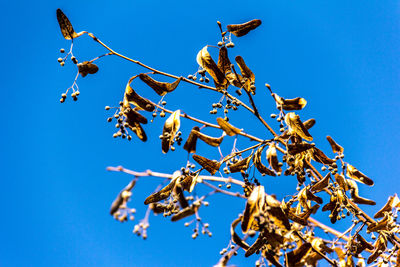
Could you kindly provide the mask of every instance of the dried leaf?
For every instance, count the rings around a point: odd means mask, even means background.
[[[190,216],[194,214],[195,214],[197,206],[191,205],[181,210],[177,213],[175,214],[171,217],[171,221],[174,222]]]
[[[78,64],[77,63],[79,73],[80,73],[82,77],[84,77],[88,74],[95,74],[98,70],[99,69],[98,66],[88,61],[85,61]]]
[[[355,254],[356,255],[360,254],[360,253],[366,249],[371,250],[375,249],[374,248],[374,246],[369,243],[359,234],[356,235],[357,244],[357,248]]]
[[[353,166],[349,164],[347,164],[347,170],[346,175],[350,178],[354,180],[358,181],[367,185],[370,186],[374,185],[374,184],[373,180],[368,177],[364,174],[362,173]]]
[[[151,203],[154,203],[167,198],[171,195],[172,191],[175,186],[177,179],[180,176],[174,177],[176,178],[171,179],[170,183],[159,191],[153,194],[146,198],[144,204],[147,205]]]
[[[251,86],[249,85],[254,84],[255,80],[255,75],[245,63],[244,59],[240,56],[237,56],[235,59],[240,69],[242,77],[246,78],[247,79],[245,89],[252,92],[254,95],[255,93],[255,91],[250,88]]]
[[[331,146],[333,153],[337,153],[342,154],[344,150],[343,147],[342,147],[333,140],[332,137],[328,136],[326,137]]]
[[[277,155],[276,144],[271,142],[269,145],[269,147],[266,152],[267,156],[267,159],[270,165],[275,171],[279,176],[282,171],[281,166],[280,168],[279,161]]]
[[[329,165],[335,162],[335,161],[329,158],[319,149],[315,147],[307,151],[313,160],[320,163],[324,164]]]
[[[128,126],[132,132],[136,134],[140,140],[144,142],[147,141],[147,136],[145,132],[140,123],[135,121],[131,121],[130,124],[128,121]]]
[[[263,235],[263,234],[260,233],[256,240],[248,249],[245,253],[245,257],[249,257],[250,256],[259,250],[265,243],[265,239]]]
[[[124,98],[124,103],[125,101],[125,100],[130,103],[131,103],[137,107],[138,107],[149,112],[150,112],[154,111],[155,107],[153,103],[147,99],[142,97],[136,93],[130,85],[131,81],[137,76],[133,76],[128,82],[126,86]]]
[[[176,134],[180,127],[180,110],[175,110],[177,111],[173,112],[165,122],[163,127],[162,150],[163,153],[167,153],[169,150],[170,146],[171,146]]]
[[[367,264],[371,264],[373,262],[386,250],[387,246],[387,237],[382,234],[380,234],[378,239],[377,240],[374,244],[375,251],[374,249],[374,251],[370,256],[367,261]]]
[[[349,186],[347,180],[347,179],[343,178],[345,177],[339,174],[335,174],[335,179],[339,186],[342,190],[347,191],[349,190]]]
[[[209,74],[214,80],[216,84],[224,84],[225,76],[218,67],[217,65],[212,58],[207,49],[207,46],[206,46],[198,52],[196,59],[198,64],[209,73]]]
[[[323,190],[328,187],[330,179],[331,177],[329,172],[325,177],[313,185],[310,190],[313,192],[319,192]]]
[[[289,220],[287,216],[284,212],[281,206],[281,203],[272,196],[266,194],[266,202],[267,210],[269,217],[270,220],[278,227],[282,229],[290,230],[291,228]]]
[[[290,252],[286,253],[287,265],[288,266],[294,266],[299,263],[306,254],[310,252],[312,247],[310,243],[307,242],[300,245],[299,247],[294,250]]]
[[[247,200],[246,207],[243,215],[241,227],[243,232],[245,233],[250,229],[251,229],[256,216],[261,212],[265,203],[265,191],[263,186],[256,186],[251,193]]]
[[[194,134],[201,140],[209,145],[216,147],[220,146],[220,145],[222,142],[225,135],[225,134],[218,138],[209,136],[205,134],[204,134],[199,131],[192,129],[192,133]]]
[[[312,144],[311,144],[304,142],[300,143],[287,144],[287,152],[291,155],[295,155],[302,152],[307,151],[307,150],[312,148],[316,145]]]
[[[231,73],[231,63],[228,56],[228,51],[226,47],[224,46],[222,46],[219,51],[219,55],[217,65],[218,69],[222,72],[221,73],[225,75],[225,76]],[[219,84],[214,80],[217,89],[225,89],[227,88],[229,84],[227,79],[223,79],[223,83]]]
[[[250,162],[252,158],[252,155],[249,156],[229,166],[230,172],[233,173],[242,171],[246,171],[249,167]]]
[[[289,127],[289,134],[291,135],[296,134],[300,136],[302,138],[308,141],[312,141],[313,139],[312,137],[301,121],[299,116],[292,112],[285,114],[285,121],[286,123]]]
[[[126,118],[126,122],[130,125],[134,125],[134,122],[143,123],[141,124],[146,124],[148,123],[147,118],[140,114],[140,113],[129,107],[123,109],[123,112]]]
[[[241,130],[235,127],[225,120],[225,119],[218,117],[217,120],[218,125],[219,125],[224,132],[229,136],[233,136],[238,134],[242,131]]]
[[[113,215],[117,212],[122,204],[127,201],[126,196],[129,195],[125,193],[128,192],[130,193],[136,183],[136,179],[134,179],[122,190],[121,191],[113,202],[110,209],[110,214]]]
[[[175,81],[173,83],[161,82],[155,80],[148,75],[143,73],[139,75],[139,78],[155,91],[158,95],[163,96],[170,92],[174,91],[176,89],[180,82],[182,78],[183,77],[180,77]]]
[[[242,219],[242,217],[239,217],[239,218],[233,221],[231,225],[230,231],[231,233],[231,237],[233,242],[238,245],[242,248],[246,250],[249,248],[249,245],[239,237],[235,231],[235,229],[238,224]]]
[[[57,14],[57,18],[61,31],[61,32],[65,39],[70,40],[74,38],[76,38],[84,34],[84,32],[76,33],[74,30],[72,25],[67,17],[61,10],[62,9],[57,9],[56,14]]]
[[[379,221],[369,224],[367,228],[367,232],[376,232],[384,230],[391,230],[393,221],[393,217],[387,213],[385,213],[384,217]]]
[[[208,159],[204,157],[195,154],[191,157],[198,163],[211,174],[214,175],[220,167],[221,164],[217,161]]]
[[[347,183],[349,187],[351,196],[354,202],[358,204],[375,205],[376,205],[375,201],[368,199],[360,197],[358,192],[359,192],[357,184],[355,181],[349,179],[347,182]]]
[[[255,20],[252,20],[242,24],[235,24],[227,25],[227,30],[236,36],[239,37],[246,35],[249,31],[253,30],[259,26],[260,26],[262,22],[258,19],[253,19]]]
[[[275,172],[266,167],[261,161],[261,156],[263,149],[264,151],[265,146],[261,146],[263,147],[258,148],[254,155],[253,160],[254,164],[257,169],[263,176],[265,175],[276,176]]]
[[[299,97],[292,99],[285,99],[274,93],[272,93],[272,95],[274,98],[278,109],[281,110],[281,109],[289,111],[294,110],[300,110],[304,108],[306,106],[307,102],[304,98]]]
[[[199,132],[200,130],[201,129],[197,126],[196,126],[194,127],[193,127],[190,133],[188,138],[185,143],[183,148],[190,153],[196,153],[197,136],[194,132],[195,131]]]
[[[390,196],[388,199],[387,203],[374,215],[374,218],[379,218],[383,217],[385,212],[391,212],[394,207],[398,207],[399,203],[400,205],[400,200],[397,195],[396,193],[394,196]]]

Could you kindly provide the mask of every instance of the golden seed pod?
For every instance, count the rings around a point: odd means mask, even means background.
[[[196,126],[194,127],[193,127],[190,133],[188,138],[185,143],[183,148],[190,153],[196,153],[197,138],[198,138],[196,134],[192,131],[196,131],[199,132],[200,130],[201,129],[197,126]]]
[[[232,173],[243,171],[246,171],[249,167],[250,162],[253,156],[254,155],[251,155],[235,163],[230,165],[229,167],[229,171]]]
[[[139,75],[139,78],[156,92],[158,95],[163,96],[166,94],[175,90],[179,84],[182,77],[180,77],[175,81],[173,83],[161,82],[155,80],[148,75],[143,73]]]
[[[181,173],[179,171],[175,171],[177,172],[174,172],[173,176],[169,184],[163,188],[159,191],[154,193],[145,199],[144,204],[147,205],[151,203],[154,203],[167,198],[171,195],[172,191],[174,188],[178,178],[179,178]]]
[[[333,153],[337,153],[342,154],[344,150],[343,147],[342,147],[333,140],[332,137],[328,136],[326,137],[331,146]]]
[[[265,146],[261,146],[263,147],[258,148],[254,155],[253,160],[253,162],[258,171],[263,175],[276,176],[275,172],[271,170],[267,167],[261,162],[261,156],[263,149],[264,151]]]
[[[388,200],[384,206],[374,215],[374,218],[379,218],[383,217],[385,212],[389,212],[392,211],[393,208],[398,207],[399,207],[400,201],[396,193],[394,196],[390,196],[388,199]]]
[[[211,174],[213,175],[217,172],[220,167],[221,164],[218,162],[214,160],[211,160],[201,156],[195,154],[191,157],[198,163]]]
[[[346,175],[350,178],[357,181],[365,184],[369,186],[375,185],[374,184],[373,180],[368,177],[353,166],[349,164],[347,164],[347,168]]]
[[[225,133],[229,136],[233,136],[238,134],[242,131],[241,130],[235,127],[228,122],[222,118],[219,117],[216,119],[218,124]]]
[[[299,97],[292,99],[285,99],[274,93],[270,94],[274,97],[276,104],[277,108],[279,109],[283,108],[282,109],[289,111],[294,110],[300,110],[304,108],[306,106],[307,102],[304,98]]]
[[[285,115],[285,122],[289,127],[289,134],[291,135],[295,133],[301,137],[302,138],[308,141],[312,141],[313,139],[312,137],[301,121],[299,116],[294,113],[295,112],[290,112]]]
[[[207,45],[198,52],[196,59],[197,63],[204,69],[205,69],[214,80],[215,83],[219,85],[224,84],[225,76],[218,67],[217,65],[212,58],[207,49]]]
[[[192,129],[193,134],[194,134],[201,140],[211,146],[218,147],[222,142],[225,135],[225,132],[221,137],[215,138],[217,137],[212,137],[202,133],[199,131]]]
[[[243,232],[245,233],[252,228],[253,224],[253,222],[256,223],[255,220],[255,216],[257,216],[263,209],[265,202],[265,190],[263,186],[256,186],[251,193],[247,200],[246,206],[243,215],[241,227]]]
[[[70,40],[78,37],[85,33],[85,32],[76,33],[71,23],[67,17],[61,10],[62,9],[57,9],[56,13],[58,22],[60,27],[61,32],[65,39]]]
[[[335,161],[326,156],[321,150],[315,147],[311,148],[312,149],[307,150],[307,152],[311,157],[314,161],[324,164],[329,165],[335,162]]]
[[[78,64],[78,70],[82,77],[84,77],[88,74],[95,74],[98,70],[99,69],[98,66],[88,61],[84,61],[84,62]]]
[[[153,103],[149,100],[138,95],[135,91],[130,85],[131,83],[137,76],[132,76],[126,85],[124,97],[124,102],[127,102],[131,103],[137,107],[138,107],[149,112],[150,112],[154,111],[155,107]],[[124,103],[124,106],[128,104]]]
[[[261,20],[257,19],[253,19],[255,20],[252,20],[242,24],[235,24],[227,25],[227,30],[233,34],[238,37],[244,36],[245,35],[252,30],[256,29],[256,28],[262,24]]]

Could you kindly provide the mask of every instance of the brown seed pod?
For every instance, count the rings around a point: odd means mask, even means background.
[[[170,92],[174,91],[177,87],[181,81],[182,77],[180,77],[175,81],[173,83],[161,82],[155,80],[148,75],[143,73],[139,75],[140,79],[155,91],[158,95],[163,96]]]
[[[57,9],[56,13],[58,22],[60,27],[61,32],[65,39],[70,40],[78,37],[85,33],[85,32],[76,33],[72,25],[67,17],[61,10],[62,9]]]
[[[150,112],[154,111],[155,107],[153,103],[147,99],[142,97],[136,93],[130,85],[131,83],[137,76],[133,76],[128,82],[126,86],[124,98],[124,101],[131,103],[136,106],[140,108],[149,112]]]
[[[171,217],[171,221],[174,222],[190,216],[194,214],[195,214],[197,206],[191,205],[181,210],[177,213],[175,214]]]
[[[221,164],[219,162],[212,160],[206,158],[195,154],[191,157],[198,163],[211,174],[214,175],[220,167]]]
[[[235,127],[228,122],[222,118],[218,117],[217,120],[218,125],[219,125],[224,132],[229,136],[233,136],[238,134],[242,131],[241,130]]]
[[[353,166],[349,164],[347,164],[347,170],[346,175],[350,178],[357,181],[365,184],[369,186],[375,185],[374,184],[373,180],[368,177]]]
[[[383,217],[385,212],[389,212],[392,211],[393,208],[398,207],[399,207],[400,201],[396,193],[394,196],[390,196],[388,199],[388,200],[384,206],[374,215],[374,218],[379,218]]]
[[[180,110],[176,110],[178,111],[173,112],[165,122],[164,124],[162,136],[163,136],[162,141],[162,151],[164,154],[168,152],[174,139],[175,135],[179,129],[180,127]]]
[[[330,180],[331,177],[329,172],[325,177],[316,183],[312,186],[311,186],[310,190],[313,192],[319,192],[323,190],[328,187]]]
[[[366,241],[360,234],[357,234],[356,236],[357,244],[358,242],[357,248],[355,254],[356,255],[360,254],[360,253],[366,249],[373,250],[374,248],[374,246]]]
[[[251,193],[247,200],[246,206],[243,215],[241,227],[243,232],[245,233],[249,230],[252,229],[253,223],[257,223],[255,221],[255,216],[256,216],[262,212],[265,202],[265,191],[263,186],[256,186]]]
[[[310,252],[312,248],[311,243],[305,242],[307,243],[303,243],[300,245],[294,250],[287,253],[286,254],[285,256],[287,260],[287,265],[290,266],[296,266],[302,259],[304,257]]]
[[[212,58],[207,49],[206,45],[204,48],[199,51],[196,58],[197,62],[201,67],[207,71],[214,80],[216,84],[224,84],[225,76],[218,67],[217,65]]]
[[[329,158],[319,149],[315,147],[307,151],[309,155],[310,155],[313,160],[320,163],[329,165],[335,162],[335,161]]]
[[[196,153],[197,136],[193,131],[195,131],[199,132],[200,130],[201,129],[197,126],[196,126],[194,127],[193,127],[190,133],[188,138],[185,143],[183,148],[190,153]]]
[[[258,148],[254,155],[253,160],[253,162],[258,171],[263,175],[276,176],[275,172],[266,167],[261,161],[261,156],[263,149],[264,151],[265,146],[261,146],[263,147]]]
[[[269,219],[271,220],[273,224],[277,226],[278,228],[286,230],[290,230],[291,226],[289,220],[287,216],[284,212],[281,206],[281,202],[277,200],[274,196],[266,194],[266,208]]]
[[[126,203],[128,199],[125,197],[129,194],[123,193],[126,192],[131,192],[136,183],[136,179],[133,179],[124,189],[120,191],[120,192],[116,198],[113,202],[110,209],[110,215],[114,215],[119,209],[123,203]]]
[[[369,224],[367,228],[367,232],[376,232],[386,230],[386,231],[390,231],[393,227],[393,225],[392,225],[394,221],[392,215],[388,214],[390,213],[385,213],[384,217],[381,220],[374,223]]]
[[[291,155],[295,155],[302,152],[306,151],[314,147],[316,145],[312,144],[311,144],[304,142],[300,143],[296,143],[290,144],[287,145],[287,152]]]
[[[345,191],[345,192],[349,190],[349,185],[347,181],[344,176],[339,174],[335,174],[335,176],[334,176],[336,181],[341,189]]]
[[[312,137],[301,121],[299,116],[292,112],[285,114],[285,121],[286,123],[289,127],[289,134],[291,135],[296,134],[300,136],[302,138],[308,141],[312,141],[313,139]]]
[[[342,147],[333,140],[332,137],[328,136],[326,137],[331,146],[333,153],[337,153],[342,154],[344,150],[343,147]]]
[[[239,218],[235,220],[232,222],[230,230],[231,234],[231,238],[234,243],[238,245],[245,250],[247,250],[249,247],[249,245],[239,237],[239,236],[235,231],[236,226],[241,222],[242,218],[243,217],[239,217]]]
[[[279,161],[277,155],[276,144],[272,142],[269,145],[269,147],[266,152],[267,158],[268,161],[270,165],[278,174],[282,172],[282,170],[279,164]]]
[[[225,135],[225,134],[218,138],[209,136],[204,134],[199,131],[195,130],[192,129],[193,134],[194,134],[201,140],[211,146],[218,147],[222,142]]]
[[[257,19],[253,19],[255,20],[252,20],[242,24],[235,24],[227,25],[227,30],[233,34],[238,37],[244,36],[245,35],[252,30],[256,29],[256,28],[262,24],[261,20]]]
[[[178,171],[173,174],[173,177],[168,185],[163,188],[159,191],[150,195],[150,196],[146,198],[144,204],[147,205],[151,203],[154,203],[167,198],[171,195],[172,191],[174,188],[178,178],[180,177],[180,172]]]
[[[347,183],[349,187],[351,196],[354,202],[358,204],[375,205],[376,205],[376,202],[372,200],[360,197],[358,187],[356,182],[348,178]]]
[[[219,51],[219,55],[217,65],[218,69],[220,70],[222,74],[226,75],[232,73],[231,70],[231,63],[228,56],[228,51],[226,47],[224,46],[222,46]],[[222,83],[218,83],[219,82],[214,79],[214,83],[215,83],[217,89],[225,89],[228,87],[229,83],[227,79],[223,79]]]
[[[367,264],[371,264],[373,262],[386,250],[387,246],[387,238],[385,234],[381,233],[378,238],[374,244],[374,251],[370,256],[367,261]]]
[[[78,70],[82,77],[84,77],[88,74],[95,74],[98,70],[99,69],[98,66],[88,61],[84,61],[84,62],[78,64]]]
[[[304,98],[299,97],[292,99],[285,99],[274,93],[272,93],[273,98],[275,99],[276,105],[279,110],[281,109],[289,111],[294,110],[300,110],[304,108],[306,106],[307,102]]]
[[[262,246],[266,243],[266,239],[262,233],[260,233],[256,240],[248,249],[245,253],[245,257],[248,257],[254,254],[255,253],[259,250],[260,250]]]
[[[130,108],[124,108],[124,114],[126,117],[126,121],[129,125],[133,125],[135,121],[136,122],[144,124],[147,124],[148,122],[147,118],[145,117],[135,110],[129,107]]]
[[[230,165],[229,168],[230,172],[233,173],[242,171],[246,171],[249,167],[250,162],[252,158],[252,155],[249,156],[235,163]]]
[[[145,132],[140,123],[132,120],[130,125],[127,121],[129,129],[136,134],[140,140],[144,142],[147,141],[147,136]]]

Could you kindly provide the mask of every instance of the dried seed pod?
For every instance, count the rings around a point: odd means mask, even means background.
[[[192,129],[193,134],[194,134],[201,140],[209,145],[216,147],[220,146],[220,145],[222,142],[225,135],[225,133],[220,137],[218,138],[212,137],[204,134],[199,131],[195,130]]]
[[[316,120],[312,118],[310,119],[309,119],[304,122],[303,123],[303,124],[307,130],[311,128],[315,125],[316,121]]]
[[[136,179],[133,179],[124,189],[120,191],[120,192],[116,198],[113,202],[110,209],[110,215],[114,215],[119,209],[123,203],[126,203],[128,199],[127,199],[126,195],[127,196],[126,192],[131,192],[136,183]]]
[[[61,30],[61,32],[65,39],[70,40],[78,37],[85,33],[85,32],[76,33],[72,25],[67,17],[61,10],[62,9],[57,9],[56,13],[58,22]]]
[[[227,30],[233,34],[238,37],[244,36],[245,35],[252,30],[256,29],[256,28],[262,24],[261,20],[257,19],[253,19],[255,20],[252,20],[242,24],[235,24],[227,25]]]
[[[245,257],[248,257],[252,255],[256,252],[261,249],[261,248],[266,242],[266,240],[263,234],[260,233],[256,240],[248,249],[245,253]]]
[[[143,123],[141,124],[146,124],[148,123],[147,118],[140,114],[140,113],[129,107],[130,108],[124,108],[124,110],[123,112],[126,117],[126,121],[129,125],[133,125],[135,123],[133,122]]]
[[[204,48],[199,51],[196,58],[197,62],[201,67],[207,71],[214,80],[216,84],[224,84],[225,76],[218,67],[217,65],[212,58],[207,49],[206,45]]]
[[[240,56],[236,56],[235,59],[240,69],[241,73],[241,75],[245,78],[246,78],[252,82],[256,81],[255,80],[255,76],[253,72],[251,70],[245,63],[244,59]]]
[[[342,154],[344,150],[343,147],[342,147],[333,140],[332,137],[328,136],[326,137],[331,146],[333,153],[337,153]]]
[[[341,189],[345,191],[345,192],[349,190],[349,185],[347,181],[344,176],[339,174],[335,174],[335,176],[334,176],[336,181]]]
[[[311,144],[304,142],[300,143],[296,143],[290,144],[287,145],[287,152],[291,155],[295,155],[302,152],[307,151],[307,150],[312,148],[316,146],[313,144]]]
[[[241,227],[243,232],[245,233],[250,229],[252,229],[253,223],[256,223],[255,218],[263,209],[263,207],[265,203],[265,191],[263,186],[256,186],[253,190],[249,197],[248,197],[245,209],[243,215]]]
[[[177,110],[171,114],[164,124],[163,131],[162,146],[162,150],[163,154],[168,152],[176,133],[179,130],[180,126],[180,110]]]
[[[372,200],[360,197],[358,187],[356,182],[352,180],[348,179],[347,182],[347,183],[349,187],[351,196],[354,202],[358,204],[375,205],[376,205],[376,202]]]
[[[190,216],[194,214],[195,214],[197,206],[191,205],[181,210],[177,213],[175,214],[171,217],[171,221],[174,222]]]
[[[299,97],[292,99],[285,99],[274,93],[272,93],[273,98],[274,97],[276,104],[276,105],[279,110],[281,109],[289,111],[294,110],[300,110],[304,108],[306,106],[307,102],[304,98]]]
[[[235,127],[228,122],[222,118],[218,117],[217,120],[218,125],[219,125],[224,132],[229,136],[233,136],[240,133],[241,131],[241,130]]]
[[[266,211],[267,209],[269,219],[273,222],[273,224],[282,229],[289,230],[291,229],[291,226],[289,220],[287,216],[284,212],[281,206],[281,202],[278,201],[274,196],[266,194]]]
[[[221,164],[217,161],[208,159],[204,157],[195,154],[191,157],[198,163],[211,174],[214,175],[220,167]]]
[[[193,131],[195,131],[199,132],[200,130],[201,129],[197,126],[194,126],[196,127],[193,127],[190,133],[188,138],[185,143],[183,148],[190,153],[196,153],[197,136]]]
[[[272,142],[269,145],[269,147],[266,152],[267,158],[268,161],[270,165],[275,171],[275,172],[280,173],[282,172],[282,170],[279,164],[279,161],[277,155],[276,144]]]
[[[313,160],[320,163],[329,165],[335,162],[335,161],[329,158],[319,149],[315,147],[307,151],[309,155],[310,155]]]
[[[355,254],[356,255],[360,254],[360,253],[366,249],[371,250],[375,249],[374,248],[374,246],[369,243],[359,234],[356,235],[357,244],[357,248]]]
[[[249,167],[250,162],[252,158],[252,155],[249,156],[229,166],[229,169],[231,173],[239,172],[242,171],[246,171]]]
[[[368,177],[353,166],[349,164],[347,164],[347,170],[346,175],[350,178],[354,180],[358,181],[367,185],[370,186],[374,185],[374,184],[373,180]]]
[[[329,172],[325,177],[313,185],[310,189],[313,192],[319,192],[323,190],[328,187],[330,179],[331,177]]]
[[[174,188],[178,178],[180,177],[180,173],[181,172],[177,171],[173,174],[173,176],[169,184],[163,188],[159,191],[153,194],[146,198],[144,204],[147,205],[151,203],[154,203],[167,198],[171,195],[172,191]]]
[[[313,139],[312,137],[301,121],[299,116],[292,112],[285,114],[285,121],[286,123],[289,127],[289,134],[291,135],[296,134],[300,136],[302,138],[308,141],[312,141]]]
[[[78,70],[82,77],[84,77],[88,74],[95,74],[98,70],[99,69],[98,66],[88,61],[84,61],[84,62],[78,64]]]
[[[315,195],[306,187],[307,188],[306,193],[307,199],[313,201],[314,201],[319,204],[322,204],[323,202],[322,198],[319,197]]]
[[[147,136],[145,132],[140,123],[132,120],[130,125],[127,121],[129,129],[137,135],[140,140],[144,142],[147,141]]]
[[[367,232],[376,232],[386,230],[386,231],[390,231],[393,227],[392,225],[394,220],[393,221],[393,217],[388,213],[385,213],[384,217],[381,220],[374,223],[369,224],[367,228]]]
[[[370,256],[367,261],[367,264],[371,264],[373,262],[386,250],[387,246],[387,237],[382,232],[379,236],[379,237],[375,243],[374,244],[374,251]]]
[[[374,215],[374,218],[379,218],[383,217],[385,212],[389,212],[392,211],[393,208],[398,207],[399,207],[400,201],[396,193],[394,196],[390,196],[388,199],[388,200],[384,206]]]
[[[302,258],[306,256],[311,250],[312,248],[311,243],[305,242],[307,243],[303,243],[296,248],[296,249],[287,253],[286,254],[285,256],[287,260],[287,265],[290,266],[295,266],[299,263],[301,262]]]
[[[221,47],[219,51],[219,55],[217,65],[218,69],[220,70],[222,74],[226,75],[230,73],[232,73],[231,70],[231,63],[228,56],[228,51],[226,47],[224,46],[222,47]],[[214,80],[217,89],[225,89],[227,88],[229,84],[227,79],[223,79],[223,82],[219,84],[214,78]]]
[[[155,91],[158,95],[163,96],[170,92],[174,91],[176,89],[180,82],[182,78],[183,77],[180,77],[175,81],[173,83],[161,82],[155,80],[148,75],[143,73],[139,75],[139,78]]]
[[[263,149],[264,151],[265,146],[260,146],[255,153],[253,158],[253,162],[258,171],[263,175],[276,176],[275,172],[266,167],[261,161],[261,156]]]
[[[149,100],[145,98],[142,97],[136,93],[130,85],[131,83],[137,76],[132,76],[134,77],[131,77],[126,86],[124,98],[124,101],[131,103],[137,107],[138,107],[149,112],[153,112],[155,108],[154,104]]]
[[[250,247],[249,246],[246,242],[241,239],[235,231],[236,226],[241,222],[242,218],[243,217],[239,217],[239,218],[233,221],[231,225],[230,231],[231,233],[231,237],[233,242],[238,245],[242,248],[246,250]]]

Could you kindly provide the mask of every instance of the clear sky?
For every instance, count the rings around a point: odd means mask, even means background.
[[[275,111],[274,103],[263,85],[268,82],[278,94],[289,98],[301,96],[309,100],[306,108],[300,113],[302,118],[315,118],[317,123],[311,131],[317,145],[332,157],[325,135],[330,135],[345,148],[346,160],[375,180],[375,187],[360,186],[360,195],[376,200],[378,206],[365,208],[372,215],[385,203],[388,196],[400,191],[399,175],[400,119],[399,115],[400,101],[399,57],[400,5],[397,1],[166,1],[8,1],[2,5],[1,28],[1,112],[3,119],[0,143],[1,189],[0,200],[4,208],[0,222],[0,266],[210,266],[219,260],[219,251],[229,243],[229,224],[244,207],[244,203],[222,195],[210,198],[210,206],[201,210],[201,217],[209,223],[214,238],[200,236],[196,241],[191,239],[191,227],[185,228],[182,222],[172,223],[160,216],[151,216],[148,240],[144,241],[132,234],[133,225],[144,216],[146,208],[142,202],[162,180],[146,178],[139,181],[130,205],[138,210],[135,222],[120,224],[108,214],[109,206],[116,195],[131,179],[128,175],[107,172],[105,167],[120,165],[140,171],[150,168],[162,172],[172,172],[186,163],[186,154],[181,149],[163,156],[158,136],[161,132],[163,121],[159,119],[146,127],[150,140],[144,144],[135,138],[132,142],[112,138],[115,127],[105,121],[109,115],[103,106],[116,105],[122,98],[128,78],[145,70],[116,58],[108,57],[98,62],[99,73],[77,80],[82,93],[77,102],[59,103],[60,94],[73,83],[77,68],[70,61],[62,69],[57,62],[60,48],[68,48],[69,44],[61,35],[56,19],[56,9],[60,8],[67,14],[77,31],[86,30],[92,32],[116,50],[142,62],[177,75],[187,75],[197,70],[195,55],[206,44],[216,44],[219,40],[218,19],[225,25],[257,18],[264,22],[257,30],[244,37],[234,39],[236,47],[230,51],[232,57],[241,54],[256,75],[257,94],[256,101],[270,123],[277,126],[268,116]],[[220,97],[188,85],[182,85],[167,99],[170,110],[180,108],[186,112],[214,122],[215,118],[208,115],[212,103]],[[295,192],[295,177],[259,177],[269,194],[276,193],[279,198]],[[261,138],[270,138],[269,133],[244,111],[232,118],[232,123]],[[87,60],[106,52],[88,37],[78,39],[74,51],[79,60]],[[240,266],[252,266],[257,256],[245,259],[242,253],[231,262]],[[185,137],[194,124],[182,120]],[[155,94],[145,92],[145,96],[158,100]],[[337,223],[338,230],[345,226]],[[206,145],[199,150],[207,151]]]

